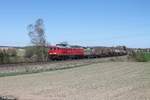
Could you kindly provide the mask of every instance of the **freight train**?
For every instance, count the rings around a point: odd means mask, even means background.
[[[49,59],[52,60],[59,60],[74,59],[90,58],[110,57],[115,56],[122,56],[127,54],[127,50],[125,46],[109,47],[89,47],[75,46],[71,46],[60,44],[55,45],[57,46],[50,46],[48,51]]]

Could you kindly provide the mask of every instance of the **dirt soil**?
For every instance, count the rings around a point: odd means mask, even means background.
[[[150,100],[150,63],[128,62],[105,62],[103,63],[94,64],[90,65],[76,68],[61,70],[46,72],[36,74],[22,75],[17,76],[1,77],[0,80],[0,95],[10,95],[14,96],[18,98],[18,100]]]

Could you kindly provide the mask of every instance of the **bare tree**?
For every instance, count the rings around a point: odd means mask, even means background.
[[[44,27],[44,23],[43,19],[37,19],[35,23],[36,24],[29,24],[28,27],[27,26],[29,32],[28,33],[29,36],[31,40],[31,43],[34,45],[35,49],[35,53],[37,56],[38,57],[38,61],[44,61],[48,58],[45,57],[47,57],[46,53],[47,54],[46,48],[45,50],[47,44],[46,40]]]

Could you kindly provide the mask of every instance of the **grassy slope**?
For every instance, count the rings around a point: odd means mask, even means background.
[[[146,62],[150,61],[150,53],[138,52],[140,53],[135,53],[130,56],[136,60],[136,61],[141,62]]]

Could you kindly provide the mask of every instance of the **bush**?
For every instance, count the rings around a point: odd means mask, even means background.
[[[144,57],[146,60],[146,61],[150,61],[150,53],[146,53],[145,52]]]
[[[150,61],[150,53],[139,52],[137,53],[132,53],[130,56],[134,59],[139,62],[146,62]]]
[[[25,49],[25,57],[27,58],[31,58],[35,53],[35,49],[36,51],[35,47],[28,47],[26,48]]]
[[[8,54],[7,50],[1,50],[0,53],[0,62],[1,64],[8,63],[10,62],[9,58],[9,54]]]
[[[27,47],[25,50],[25,57],[28,59],[30,59],[30,62],[41,61],[47,61],[48,52],[47,54],[48,49],[44,47],[40,47],[32,46],[31,47]]]
[[[3,52],[0,51],[0,63],[3,63],[4,59],[4,55]]]
[[[17,52],[15,48],[9,48],[7,49],[0,49],[0,64],[13,63],[17,62],[15,59],[15,62],[11,60],[14,59],[17,57]]]

